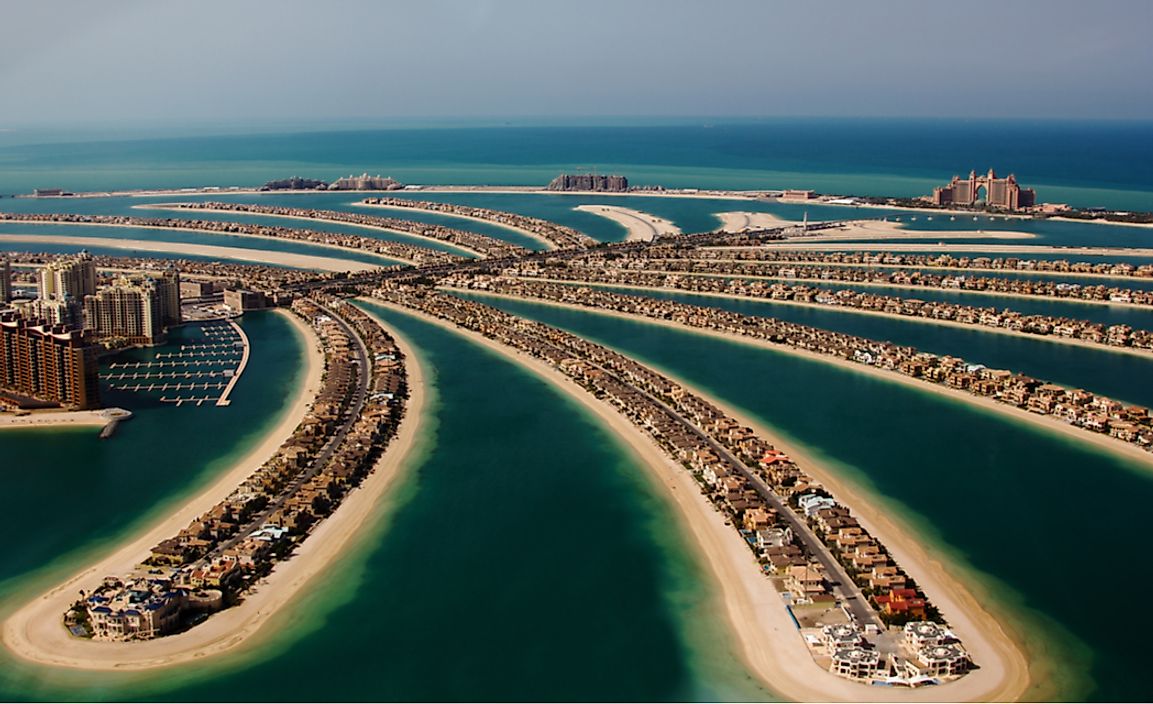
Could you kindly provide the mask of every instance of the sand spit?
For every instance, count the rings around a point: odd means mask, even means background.
[[[948,685],[913,690],[871,687],[838,677],[817,667],[772,586],[761,576],[759,564],[701,492],[692,478],[610,405],[595,398],[556,369],[539,360],[506,347],[480,335],[419,312],[372,299],[373,303],[419,318],[464,336],[535,373],[579,402],[627,444],[666,492],[665,497],[676,506],[695,545],[700,562],[708,566],[717,582],[731,629],[736,636],[747,664],[774,692],[799,701],[925,701],[1016,700],[1031,686],[1026,658],[997,622],[943,564],[929,557],[926,550],[862,497],[840,489],[834,473],[804,453],[779,442],[772,432],[754,425],[765,437],[801,461],[814,475],[837,489],[842,500],[861,516],[862,522],[892,550],[893,554],[941,608],[982,668]],[[686,384],[687,389],[714,403],[713,398]]]
[[[296,317],[284,312],[307,340],[307,375],[288,413],[264,441],[176,513],[115,550],[113,554],[90,566],[18,610],[3,625],[3,645],[17,656],[40,664],[90,670],[148,670],[180,665],[237,650],[259,634],[270,618],[290,602],[314,578],[326,572],[353,543],[358,532],[378,509],[378,500],[396,481],[415,444],[424,401],[423,374],[413,350],[402,337],[389,328],[404,356],[410,391],[407,411],[392,442],[379,460],[375,470],[303,544],[293,558],[281,564],[241,604],[217,614],[203,624],[183,633],[148,641],[119,643],[96,642],[72,637],[62,626],[61,617],[78,591],[105,575],[125,572],[146,555],[151,545],[183,528],[190,520],[214,505],[279,448],[297,426],[319,389],[324,365],[315,332]]]
[[[682,230],[669,220],[641,211],[623,207],[610,205],[579,205],[574,210],[591,213],[605,217],[625,227],[627,231],[625,241],[650,241],[661,236],[681,234]]]
[[[379,268],[372,264],[349,260],[273,250],[252,249],[213,245],[205,245],[116,238],[100,238],[81,236],[43,236],[19,234],[0,234],[0,242],[50,244],[119,249],[171,254],[179,256],[193,255],[225,260],[240,260],[305,269],[339,272],[347,271],[360,272]]]

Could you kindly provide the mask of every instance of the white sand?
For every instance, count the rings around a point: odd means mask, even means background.
[[[660,236],[681,234],[680,228],[668,220],[643,211],[612,205],[579,205],[574,210],[593,213],[610,219],[626,228],[627,232],[625,241],[651,241]]]
[[[356,261],[271,250],[251,249],[212,245],[205,245],[116,238],[100,238],[77,236],[43,236],[19,234],[0,234],[0,242],[39,244],[58,244],[85,247],[97,247],[172,254],[178,256],[190,255],[210,257],[223,260],[246,261],[323,271],[342,271],[360,272],[379,268],[371,264]]]
[[[377,301],[445,328],[497,352],[543,378],[584,405],[631,448],[677,508],[698,548],[698,558],[709,567],[717,582],[730,624],[749,667],[773,690],[789,698],[804,701],[930,701],[1007,700],[1019,698],[1030,685],[1027,664],[1023,654],[995,620],[945,566],[929,557],[922,547],[862,497],[842,490],[835,481],[827,481],[840,497],[887,546],[945,614],[982,668],[949,685],[913,690],[870,687],[840,678],[818,667],[792,623],[776,591],[761,574],[759,565],[734,531],[701,493],[693,478],[608,403],[598,400],[557,370],[542,361],[431,316]],[[753,424],[758,432],[796,458],[820,480],[835,475],[811,458],[779,441],[770,432]],[[712,401],[708,396],[685,384],[692,392]]]
[[[161,210],[175,212],[213,213],[224,214],[230,213],[272,218],[278,218],[308,222],[337,224],[357,228],[385,232],[404,239],[410,238],[418,241],[401,243],[419,247],[421,242],[434,243],[456,251],[451,253],[462,253],[482,258],[484,254],[472,248],[417,233],[374,225],[313,217],[267,213],[250,213],[210,208],[191,208],[175,207],[170,204],[159,204],[152,204],[131,206],[135,209],[148,210]],[[390,256],[387,258],[413,265],[411,260]],[[323,244],[340,249],[349,249],[342,246]],[[350,203],[350,205],[364,205],[359,203]]]
[[[1031,294],[1017,292],[960,288],[951,288],[873,281],[855,281],[780,275],[775,276],[752,274],[708,272],[690,272],[647,268],[632,270],[641,273],[674,276],[689,276],[725,279],[742,279],[754,281],[765,281],[809,284],[832,288],[840,287],[849,288],[887,288],[913,291],[954,293],[965,295],[1002,297],[1039,300],[1063,303],[1149,309],[1148,305],[1137,303]],[[791,264],[823,266],[822,263],[809,264],[805,262],[787,262],[781,261],[781,265],[787,267]],[[943,268],[937,267],[903,267],[934,271]],[[730,261],[741,261],[754,264],[756,260],[726,260]],[[859,266],[873,268],[872,263]],[[845,263],[838,266],[850,266]],[[907,319],[912,316],[900,316]]]
[[[63,426],[82,426],[103,427],[113,420],[104,410],[88,410],[86,411],[40,411],[32,412],[27,415],[16,415],[4,412],[0,414],[0,429]]]
[[[994,327],[948,320],[899,314],[869,309],[793,300],[782,300],[709,291],[695,291],[669,287],[657,287],[601,282],[588,282],[525,276],[524,281],[534,281],[609,289],[614,288],[641,292],[657,291],[695,296],[749,301],[797,307],[815,308],[861,315],[880,317],[903,321],[963,329],[1017,337],[1055,344],[1067,345],[1146,358],[1153,357],[1153,350],[1140,348],[1122,347],[1054,335],[1041,335],[999,327]]]
[[[364,207],[388,210],[398,213],[418,211],[489,224],[511,230],[540,243],[547,250],[557,249],[556,243],[530,230],[496,220],[463,214],[438,210],[410,207],[370,204],[357,201],[349,204]],[[478,256],[484,256],[478,252]],[[480,235],[484,233],[473,233]],[[475,250],[466,250],[472,252]]]
[[[373,473],[310,536],[291,559],[279,565],[254,593],[249,593],[242,604],[212,616],[208,621],[184,633],[149,641],[122,643],[95,642],[70,636],[60,620],[80,588],[89,588],[105,574],[123,574],[147,556],[150,546],[182,529],[186,524],[229,494],[236,486],[280,447],[299,423],[320,388],[324,363],[315,332],[296,317],[283,312],[307,338],[307,376],[286,416],[264,441],[209,487],[168,518],[116,549],[114,553],[80,572],[14,613],[3,625],[3,644],[17,656],[42,664],[92,670],[141,670],[180,665],[232,651],[259,635],[268,636],[260,629],[314,578],[327,572],[344,551],[353,545],[359,529],[377,514],[379,499],[396,480],[415,443],[424,401],[423,373],[410,346],[391,330],[406,359],[410,396],[405,418]]]
[[[858,251],[881,252],[937,252],[990,254],[994,255],[1013,254],[1033,255],[1038,254],[1054,254],[1084,256],[1112,256],[1153,257],[1153,248],[1089,247],[1068,247],[1041,245],[1009,245],[972,243],[966,244],[924,243],[871,243],[851,242],[847,243],[825,242],[808,243],[798,238],[785,242],[753,247],[708,247],[708,249],[727,250],[773,248],[789,251]],[[931,237],[938,237],[936,232]]]

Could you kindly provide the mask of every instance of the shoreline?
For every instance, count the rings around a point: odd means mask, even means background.
[[[179,232],[191,232],[222,237],[234,237],[265,241],[276,241],[293,243],[341,252],[353,252],[378,258],[388,262],[399,262],[413,265],[411,261],[388,256],[370,251],[362,250],[329,243],[285,238],[241,232],[233,232],[203,228],[185,227],[173,227],[162,225],[147,225],[131,223],[115,223],[60,220],[56,221],[42,220],[0,220],[0,228],[6,222],[19,225],[48,225],[140,229]],[[322,259],[338,260],[340,258],[301,254],[298,256],[307,256]],[[256,252],[281,252],[293,254],[284,250],[268,250],[260,249]],[[366,263],[357,261],[357,264],[368,266]],[[216,247],[221,245],[199,245]],[[236,250],[245,248],[228,247]],[[208,209],[194,209],[199,211]]]
[[[184,633],[144,642],[110,643],[81,640],[70,636],[60,623],[60,616],[70,603],[75,590],[104,574],[133,566],[155,541],[173,532],[233,490],[258,465],[277,450],[298,425],[319,391],[324,365],[314,330],[290,313],[282,312],[303,337],[307,372],[289,412],[263,442],[170,517],[118,547],[113,554],[88,567],[14,612],[3,625],[3,644],[17,658],[39,664],[85,670],[141,671],[178,665],[235,651],[255,636],[266,634],[260,629],[354,543],[360,528],[376,510],[378,500],[396,481],[415,444],[424,401],[423,374],[407,343],[398,337],[397,344],[405,355],[410,387],[409,404],[394,441],[379,460],[373,473],[300,547],[297,554],[276,569],[238,605],[217,614],[204,623]]]
[[[794,276],[709,272],[694,272],[658,269],[629,269],[630,272],[671,276],[692,276],[697,277],[811,284],[822,287],[842,287],[851,289],[858,286],[868,288],[890,288],[914,291],[952,293],[970,295],[995,297],[999,296],[1016,299],[1055,303],[1078,304],[1093,306],[1106,306],[1139,310],[1149,310],[1150,306],[1130,302],[1038,295],[982,289],[953,288],[884,282],[828,279]],[[812,266],[799,261],[797,265]],[[928,267],[921,267],[917,270],[926,270]],[[900,316],[908,319],[913,316]]]
[[[458,218],[477,222],[513,231],[534,241],[543,246],[544,251],[552,251],[558,249],[557,244],[529,230],[497,221],[474,216],[442,211],[414,207],[410,208],[367,203],[358,201],[346,204],[360,207],[373,208],[398,212],[407,212],[411,211],[429,213],[436,215],[440,215],[451,218]],[[476,253],[478,257],[484,258],[484,254]],[[398,193],[395,191],[385,193],[393,194]],[[484,235],[496,239],[500,239],[489,235]],[[485,233],[473,233],[480,235]]]
[[[403,238],[411,238],[423,242],[433,243],[457,252],[448,251],[449,254],[463,254],[477,258],[484,258],[483,254],[471,248],[422,235],[379,226],[312,217],[287,215],[275,213],[251,213],[243,211],[221,210],[210,208],[191,208],[175,207],[170,203],[159,203],[155,204],[141,204],[130,206],[134,209],[145,210],[161,210],[167,212],[187,212],[248,215],[258,217],[278,218],[308,222],[333,224],[388,233]],[[320,246],[337,248],[341,250],[364,251],[325,243],[315,243]],[[399,258],[379,256],[406,264],[415,265],[413,261]],[[309,240],[285,240],[312,244]],[[206,232],[220,234],[235,234],[233,233],[222,233],[210,230],[203,230]],[[263,237],[258,235],[237,235],[242,236]],[[422,245],[413,243],[399,242],[403,244]]]
[[[829,230],[830,234],[803,235],[787,237],[785,241],[800,241],[817,242],[869,239],[875,240],[926,239],[992,239],[1009,240],[1036,239],[1036,234],[1016,231],[950,230],[915,230],[906,228],[907,222],[874,220],[820,221],[825,222],[843,222],[845,227],[833,230]],[[721,231],[736,234],[748,230],[800,227],[804,223],[783,219],[771,213],[736,211],[712,213],[722,221]],[[809,225],[820,224],[815,222]]]
[[[805,244],[799,239],[752,246],[706,246],[702,248],[713,250],[776,249],[791,251],[825,251],[914,252],[964,252],[982,254],[1056,254],[1090,256],[1143,257],[1153,257],[1153,248],[1092,247],[1074,246],[983,244],[979,243],[958,244],[950,243],[914,243],[820,242]]]
[[[778,304],[788,306],[822,310],[838,311],[851,314],[864,315],[908,322],[942,326],[958,329],[1006,335],[1056,344],[1063,344],[1082,348],[1128,355],[1149,359],[1153,357],[1153,350],[1107,345],[1074,338],[1028,333],[1005,328],[963,323],[952,320],[922,317],[854,307],[756,297],[718,292],[702,291],[601,282],[593,282],[535,277],[512,277],[519,280],[609,289],[624,289],[634,291],[659,292],[701,297],[710,297],[750,302],[770,306]],[[482,289],[454,289],[459,291],[482,292],[493,296]]]
[[[1089,224],[1153,228],[1153,224],[1112,221],[1101,219],[1082,219],[1057,216],[1040,217],[1027,213],[974,211],[974,210],[879,204],[860,202],[831,202],[846,199],[854,200],[871,196],[825,194],[815,199],[788,199],[781,196],[765,196],[765,192],[776,192],[788,190],[787,188],[770,188],[755,190],[668,189],[659,191],[608,192],[604,191],[553,191],[541,186],[477,185],[412,185],[403,189],[386,191],[332,191],[311,189],[299,190],[287,189],[267,191],[258,188],[220,187],[206,186],[176,189],[134,189],[78,192],[65,196],[37,196],[30,194],[15,194],[14,199],[45,200],[114,197],[134,197],[224,195],[235,195],[349,193],[380,194],[391,197],[399,194],[424,193],[479,193],[627,198],[634,197],[680,198],[743,201],[848,208],[864,208],[953,215],[980,216],[1039,221],[1053,220]]]
[[[591,213],[608,219],[620,225],[626,229],[626,236],[623,241],[652,241],[658,237],[682,235],[682,230],[669,220],[656,216],[644,211],[610,205],[603,205],[583,204],[572,209],[576,211]]]
[[[53,235],[0,234],[0,243],[33,243],[87,247],[98,247],[166,254],[204,256],[215,260],[249,262],[299,269],[332,272],[361,272],[368,271],[381,267],[363,262],[273,250],[243,248],[218,245],[205,245],[177,242],[77,236]]]
[[[1147,452],[1131,444],[1106,435],[1078,429],[1054,418],[1037,414],[960,390],[919,380],[915,378],[838,358],[753,338],[701,328],[689,327],[665,320],[541,299],[521,297],[481,290],[441,287],[448,292],[466,294],[564,308],[654,325],[680,331],[768,349],[872,376],[928,393],[936,393],[955,400],[968,403],[1050,431],[1066,438],[1096,446],[1119,457],[1146,465],[1142,471],[1153,471],[1153,453]]]
[[[465,337],[533,373],[586,408],[633,452],[652,480],[665,488],[663,498],[671,502],[684,521],[680,527],[694,542],[694,556],[708,571],[716,586],[733,634],[747,666],[775,693],[802,701],[892,701],[896,699],[912,701],[983,699],[999,700],[1020,698],[1031,685],[1023,655],[962,585],[954,584],[941,565],[939,581],[924,579],[946,610],[952,624],[964,633],[964,640],[979,647],[970,649],[982,667],[954,682],[936,687],[909,690],[872,687],[838,677],[817,666],[773,586],[762,576],[759,565],[688,474],[616,410],[594,397],[572,380],[540,360],[426,314],[370,297],[370,303],[418,318]],[[907,568],[913,554],[926,555],[922,548],[915,554],[904,537],[899,541],[889,535],[897,528],[886,522],[878,537],[892,548],[902,542],[894,554]],[[977,608],[981,615],[976,618],[995,624],[990,636],[953,612],[962,613],[956,602],[966,596],[964,609]],[[862,512],[863,499],[852,492],[844,492],[853,498],[852,508],[866,516],[881,516],[872,506]],[[715,404],[715,398],[688,384],[686,389]],[[819,463],[800,451],[808,467]],[[776,446],[779,440],[772,432],[763,433]],[[921,570],[910,571],[919,581],[924,578]],[[831,473],[823,466],[817,478]]]
[[[131,414],[118,417],[113,412],[127,412],[117,408],[103,408],[84,411],[33,411],[25,415],[17,415],[7,412],[0,412],[0,430],[54,427],[84,427],[101,428],[111,423],[131,418]]]

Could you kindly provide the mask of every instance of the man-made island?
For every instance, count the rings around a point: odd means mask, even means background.
[[[371,503],[381,466],[403,455],[421,394],[410,350],[347,299],[361,297],[452,328],[532,364],[607,419],[636,447],[655,448],[650,464],[697,498],[676,498],[721,551],[711,556],[727,590],[742,595],[729,614],[750,661],[772,684],[820,698],[922,698],[929,683],[946,699],[1017,698],[1031,685],[1026,662],[1010,630],[909,538],[829,473],[698,389],[610,348],[476,301],[477,296],[495,295],[585,307],[758,342],[883,374],[1064,426],[1079,439],[1095,438],[1148,459],[1153,432],[1148,411],[1087,391],[891,344],[780,321],[605,290],[613,286],[734,295],[856,308],[991,327],[1146,354],[1152,343],[1147,331],[884,296],[827,294],[791,281],[871,283],[1149,306],[1148,292],[1135,287],[1070,285],[940,273],[948,270],[1064,272],[1122,279],[1148,277],[1147,267],[1043,260],[801,252],[783,232],[658,232],[650,239],[601,244],[577,230],[536,218],[489,209],[399,198],[373,198],[360,204],[402,211],[420,210],[480,220],[523,232],[540,242],[541,252],[466,230],[353,212],[218,202],[144,206],[198,214],[196,219],[40,213],[0,215],[13,222],[182,229],[323,244],[336,252],[370,252],[405,262],[336,274],[193,262],[181,272],[238,274],[244,289],[230,300],[287,305],[319,341],[325,374],[315,379],[315,400],[258,460],[147,536],[17,612],[4,626],[4,640],[16,653],[39,662],[98,668],[149,668],[233,647],[260,626],[251,611],[270,599],[280,605],[307,579],[283,578],[298,573],[347,515],[344,540],[355,530],[358,496]],[[346,233],[204,219],[214,212],[339,223],[435,241],[461,252]],[[17,256],[12,261],[25,266],[38,255]],[[745,623],[736,614],[757,614]]]

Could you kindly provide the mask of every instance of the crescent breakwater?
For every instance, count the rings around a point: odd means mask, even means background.
[[[374,290],[374,297],[403,310],[413,310],[482,336],[538,360],[615,409],[698,483],[699,489],[728,522],[729,540],[742,544],[757,558],[736,569],[764,575],[763,590],[771,584],[786,595],[776,600],[779,620],[812,604],[839,605],[847,619],[832,623],[808,622],[760,636],[773,641],[771,659],[786,658],[791,665],[768,681],[819,699],[919,699],[925,692],[864,687],[871,682],[914,687],[925,682],[947,683],[933,690],[955,699],[1017,697],[1027,688],[1019,653],[985,615],[970,614],[949,597],[944,615],[952,626],[945,625],[935,603],[907,575],[876,537],[865,530],[852,514],[788,456],[706,400],[630,358],[566,332],[454,296],[399,284]],[[979,662],[981,668],[970,672],[970,658]],[[762,652],[753,657],[760,665],[768,654]]]
[[[1146,408],[1123,404],[1110,398],[1079,389],[1073,390],[1007,370],[989,369],[952,356],[940,356],[906,347],[768,318],[752,316],[671,301],[626,295],[573,285],[503,277],[475,276],[444,279],[444,285],[532,300],[548,301],[607,311],[611,311],[686,327],[765,342],[786,349],[809,352],[898,376],[928,387],[953,391],[1029,419],[1049,421],[1048,428],[1063,431],[1153,465],[1153,419]]]

